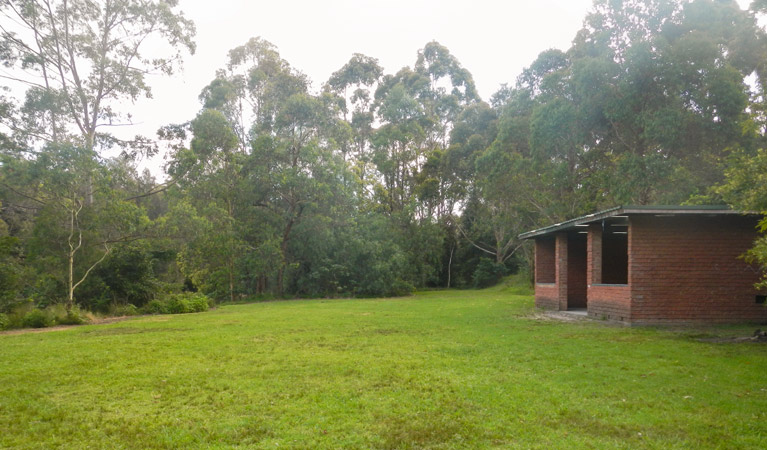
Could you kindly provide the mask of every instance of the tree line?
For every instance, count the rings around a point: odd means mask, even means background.
[[[132,120],[124,102],[151,95],[147,73],[175,73],[185,53],[194,53],[194,24],[177,11],[177,1],[3,0],[0,48],[4,76],[27,86],[22,95],[7,89],[0,102],[0,313],[28,303],[41,307],[58,303],[101,311],[127,304],[140,306],[157,297],[183,291],[200,291],[221,302],[256,297],[384,296],[405,294],[417,288],[485,286],[529,265],[530,251],[517,237],[520,232],[618,204],[729,204],[741,209],[767,211],[765,133],[767,37],[758,20],[767,10],[767,1],[757,0],[745,12],[732,0],[596,0],[568,50],[545,49],[511,84],[504,85],[486,102],[479,97],[471,73],[441,44],[431,41],[416,53],[413,65],[388,75],[375,58],[356,53],[314,92],[309,78],[281,57],[276,46],[258,36],[229,51],[226,63],[199,95],[200,109],[188,123],[164,125],[155,138],[116,139],[109,129]],[[167,156],[162,182],[136,168],[139,160],[162,151]],[[767,241],[760,240],[748,256],[759,265],[767,261]],[[147,53],[147,42],[164,42],[163,57]]]

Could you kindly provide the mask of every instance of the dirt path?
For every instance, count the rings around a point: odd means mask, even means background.
[[[111,317],[91,320],[91,322],[81,325],[61,325],[44,328],[30,328],[16,329],[4,331],[0,331],[0,335],[12,335],[36,333],[42,333],[58,331],[69,329],[75,327],[86,325],[97,325],[114,323],[126,320],[133,317],[139,317],[137,316],[120,316],[118,317]]]

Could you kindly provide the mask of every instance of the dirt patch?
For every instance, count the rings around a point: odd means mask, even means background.
[[[767,331],[762,331],[761,329],[757,329],[752,336],[744,337],[734,336],[736,337],[715,337],[701,338],[697,340],[701,342],[714,343],[758,343],[767,344]]]
[[[767,340],[762,339],[758,339],[754,337],[730,337],[728,338],[706,338],[698,339],[699,342],[712,343],[758,343],[767,344]]]
[[[75,327],[86,325],[94,325],[109,324],[123,321],[136,316],[120,316],[118,317],[113,317],[93,319],[90,323],[79,325],[61,325],[44,328],[28,328],[9,330],[0,332],[0,335],[14,335],[23,334],[42,333],[66,330]]]
[[[547,322],[583,323],[592,323],[599,324],[603,326],[614,327],[626,327],[629,325],[624,322],[608,320],[599,320],[584,314],[575,313],[564,311],[539,310],[534,313],[525,317],[538,321]]]
[[[539,313],[538,316],[543,316],[538,319],[548,320],[552,320],[568,322],[582,322],[590,320],[587,316],[576,315],[559,312],[550,312],[546,311],[548,312]]]
[[[188,328],[152,328],[130,327],[111,327],[109,328],[101,328],[83,331],[82,335],[95,336],[101,336],[122,335],[133,334],[156,333],[181,332],[185,332],[189,330]]]
[[[538,311],[528,317],[530,317],[535,320],[544,321],[573,322],[582,322],[589,321],[593,322],[593,320],[587,316],[583,315],[569,314],[565,312],[555,311]]]

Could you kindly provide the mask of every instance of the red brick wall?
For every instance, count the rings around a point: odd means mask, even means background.
[[[558,303],[557,310],[567,310],[568,279],[568,272],[567,268],[568,256],[568,236],[566,232],[561,232],[556,235],[556,253],[555,257],[556,261],[556,278],[555,283],[557,287]]]
[[[602,265],[602,232],[600,224],[591,224],[588,228],[587,253],[587,283],[588,285],[601,283]]]
[[[588,315],[594,318],[607,320],[629,322],[631,315],[631,288],[627,285],[597,285],[588,286]]]
[[[535,283],[555,283],[555,272],[556,268],[555,263],[555,240],[552,238],[539,238],[535,240]]]
[[[630,321],[631,301],[631,293],[629,285],[609,285],[603,284],[603,263],[608,266],[613,265],[609,255],[603,255],[602,226],[598,223],[590,225],[588,238],[587,271],[588,288],[587,292],[588,302],[588,313],[592,318],[626,322]]]
[[[535,305],[540,308],[554,310],[559,310],[558,289],[554,283],[546,284],[540,284],[536,283],[535,288]]]
[[[586,235],[579,235],[574,233],[569,236],[568,247],[568,264],[567,269],[568,273],[567,278],[568,285],[567,298],[567,308],[586,308],[587,304],[587,297],[586,280],[587,272],[586,268],[587,262],[586,252],[587,248],[586,239]]]
[[[567,274],[568,246],[566,233],[559,233],[553,238],[542,238],[536,239],[536,279],[535,296],[536,306],[540,308],[558,310],[567,309]],[[553,280],[551,277],[551,264],[553,264]]]
[[[755,302],[756,290],[752,287],[759,277],[758,272],[739,258],[751,245],[756,236],[756,218],[737,216],[676,216],[670,217],[632,216],[629,240],[629,281],[631,288],[630,320],[634,323],[719,323],[753,321],[758,322],[767,320],[767,308]]]

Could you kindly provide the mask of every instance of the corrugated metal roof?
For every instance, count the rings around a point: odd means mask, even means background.
[[[677,215],[693,215],[697,214],[706,215],[733,215],[756,214],[752,212],[743,212],[733,210],[726,205],[707,205],[685,206],[661,205],[627,205],[623,206],[618,206],[608,209],[531,231],[518,235],[519,239],[527,239],[555,232],[572,229],[579,225],[587,224],[612,217],[626,215],[650,214]]]

